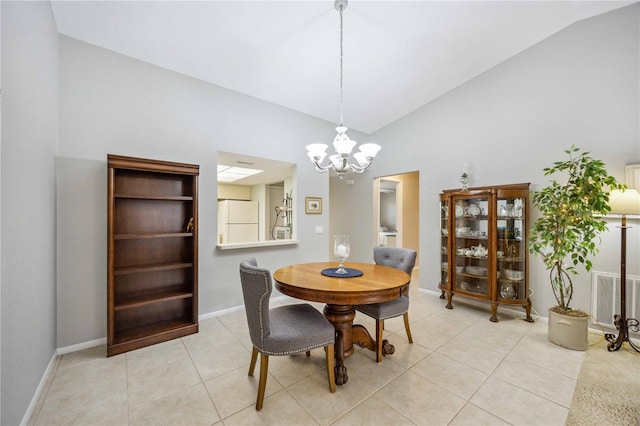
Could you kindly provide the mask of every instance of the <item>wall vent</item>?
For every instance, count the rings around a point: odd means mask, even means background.
[[[591,310],[593,321],[598,323],[607,328],[616,330],[613,321],[613,316],[620,313],[620,274],[606,272],[592,271],[592,291]],[[627,318],[631,318],[640,319],[640,276],[626,276],[626,314]]]

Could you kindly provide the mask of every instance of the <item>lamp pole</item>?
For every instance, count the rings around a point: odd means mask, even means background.
[[[620,276],[621,284],[620,291],[621,309],[619,315],[614,315],[614,324],[619,332],[617,337],[613,334],[609,333],[605,334],[606,340],[610,342],[607,347],[608,351],[616,351],[620,349],[624,341],[628,342],[631,347],[638,353],[640,350],[629,338],[629,329],[635,332],[639,332],[639,320],[632,318],[626,318],[626,232],[627,228],[626,221],[626,215],[622,213],[621,227],[621,272]]]

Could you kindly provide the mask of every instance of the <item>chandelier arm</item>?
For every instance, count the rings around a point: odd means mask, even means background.
[[[337,173],[341,174],[345,173],[349,171],[356,173],[362,173],[368,169],[372,162],[369,162],[365,167],[358,166],[354,164],[345,164],[343,161],[343,167],[339,168],[340,169],[336,168],[334,164],[329,164],[325,166],[320,165],[318,162],[313,162],[315,169],[319,172],[324,173],[329,171],[332,169],[336,171]]]
[[[360,174],[367,170],[372,163],[373,162],[369,162],[366,166],[363,167],[355,165],[356,164],[350,164],[348,167],[352,172]]]
[[[318,162],[314,161],[313,161],[316,171],[323,173],[328,172],[332,167],[332,165],[330,164],[326,166],[321,166]]]

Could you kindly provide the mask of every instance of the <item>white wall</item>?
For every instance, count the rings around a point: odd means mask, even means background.
[[[332,234],[345,232],[363,237],[352,239],[352,260],[371,261],[372,178],[420,170],[420,190],[422,286],[435,291],[438,279],[438,194],[443,188],[457,187],[462,164],[470,160],[473,185],[531,181],[535,188],[545,183],[541,170],[563,156],[562,151],[574,142],[608,163],[610,172],[623,179],[623,165],[640,161],[639,112],[639,9],[638,4],[573,25],[367,138],[354,132],[355,140],[379,142],[384,148],[369,172],[353,177],[354,185],[332,178],[330,201],[327,175],[318,174],[309,166],[302,141],[331,141],[335,123],[327,123],[57,35],[48,2],[2,2],[2,117],[1,188],[1,325],[2,425],[19,423],[56,346],[61,347],[105,337],[106,329],[106,154],[112,153],[200,164],[200,314],[242,304],[237,265],[246,256],[255,256],[267,267],[328,258]],[[216,153],[219,149],[298,163],[296,198],[299,246],[223,252],[215,251]],[[612,231],[603,236],[602,253],[595,260],[595,269],[616,271],[619,265],[619,231],[612,220]],[[539,261],[532,259],[533,306],[542,312],[553,302]],[[634,220],[628,236],[628,274],[640,275],[640,221]],[[323,197],[324,215],[304,215],[304,196]],[[576,307],[588,308],[588,290],[580,293]],[[315,225],[324,226],[325,234],[314,234]],[[60,140],[56,162],[56,126]],[[588,274],[581,274],[580,283],[588,282]]]
[[[331,184],[332,221],[344,218],[335,231],[364,236],[370,235],[371,211],[361,206],[372,206],[372,180],[374,176],[386,176],[414,170],[420,170],[420,243],[421,287],[437,291],[439,264],[438,194],[444,189],[460,187],[459,178],[464,162],[471,162],[471,184],[475,186],[525,182],[532,182],[532,190],[547,184],[542,169],[565,157],[564,150],[575,144],[605,162],[610,173],[624,182],[624,165],[640,161],[639,138],[639,52],[640,5],[636,4],[572,25],[372,135],[367,141],[379,143],[384,147],[367,173],[356,177],[354,186],[336,180]],[[555,304],[542,263],[531,257],[531,282],[533,307],[546,317],[546,308]],[[594,270],[619,271],[619,230],[611,226],[611,231],[602,236],[602,251],[594,260]],[[640,275],[639,233],[640,221],[634,220],[628,235],[628,274]],[[590,290],[590,274],[582,273],[576,278],[577,290],[574,307],[589,310]],[[370,237],[365,244],[352,242],[352,259],[370,259]]]
[[[113,153],[200,164],[200,314],[242,304],[236,265],[246,256],[257,256],[265,267],[276,268],[287,263],[327,259],[332,234],[344,232],[363,237],[352,239],[352,260],[371,261],[371,253],[372,201],[372,178],[420,170],[422,286],[435,291],[438,279],[437,194],[444,188],[456,187],[463,162],[471,161],[473,185],[528,181],[538,187],[546,182],[540,170],[562,156],[562,150],[574,143],[606,161],[611,172],[622,180],[624,164],[640,161],[639,114],[639,8],[637,4],[574,25],[367,138],[354,132],[352,138],[379,142],[384,148],[369,172],[353,177],[354,185],[332,178],[330,201],[327,175],[318,174],[309,166],[302,141],[330,141],[334,136],[334,123],[327,123],[64,37],[57,38],[49,2],[1,2],[2,81],[1,224],[0,310],[1,314],[1,424],[19,423],[56,346],[62,347],[106,336],[106,153]],[[215,251],[216,153],[219,149],[298,163],[295,205],[300,246],[224,252]],[[595,269],[617,270],[619,262],[619,230],[603,235],[602,254],[596,258]],[[533,307],[543,311],[553,303],[539,260],[532,262]],[[628,238],[628,274],[640,275],[639,221],[634,220]],[[304,215],[304,196],[323,197],[324,215]],[[585,290],[575,305],[585,308],[590,295]],[[324,226],[325,234],[314,234],[315,225]],[[56,163],[56,126],[60,141]]]
[[[58,83],[58,36],[49,2],[12,2],[2,1],[2,35],[2,121],[1,190],[2,194],[1,255],[1,363],[1,423],[8,425],[20,424],[56,348],[55,303],[55,243],[56,239],[55,212],[55,169]]]
[[[304,215],[304,196],[319,196],[328,201],[328,175],[317,173],[309,162],[303,141],[333,140],[335,125],[187,77],[61,35],[60,40],[60,98],[58,184],[58,346],[62,347],[101,338],[106,335],[106,157],[108,153],[199,164],[199,313],[204,314],[243,304],[237,265],[246,257],[255,256],[262,265],[273,270],[286,264],[327,259],[328,229],[328,205],[323,215]],[[222,251],[216,249],[217,206],[216,155],[217,151],[232,152],[299,164],[297,171],[297,190],[294,194],[299,245],[291,246]],[[314,234],[315,225],[324,226],[325,234]]]

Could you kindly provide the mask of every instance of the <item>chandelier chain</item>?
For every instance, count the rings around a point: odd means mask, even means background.
[[[335,128],[337,135],[334,137],[333,144],[336,154],[330,156],[328,165],[320,165],[326,156],[327,144],[319,143],[314,143],[307,145],[307,154],[314,165],[317,171],[323,173],[334,169],[338,176],[342,179],[347,172],[362,173],[366,171],[372,163],[373,159],[381,148],[378,144],[371,143],[367,143],[360,145],[360,151],[354,154],[355,163],[349,163],[349,157],[353,148],[357,143],[349,138],[346,133],[347,129],[343,123],[343,103],[344,93],[343,88],[344,72],[343,68],[344,50],[344,36],[343,13],[348,4],[348,0],[334,0],[334,8],[339,12],[340,18],[339,50],[340,82],[340,107],[339,118],[340,126]]]
[[[339,10],[340,16],[340,114],[339,121],[341,128],[343,125],[343,6],[341,5]]]

